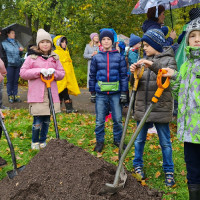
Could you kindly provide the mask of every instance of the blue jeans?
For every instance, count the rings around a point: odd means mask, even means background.
[[[172,158],[172,147],[170,139],[170,134],[169,123],[154,123],[158,133],[160,145],[162,150],[163,160],[163,166],[164,172],[174,172],[174,166]],[[133,161],[133,166],[136,167],[140,166],[143,167],[143,155],[144,147],[146,139],[148,128],[151,128],[152,123],[145,123],[139,134],[136,139],[134,144],[135,146],[135,157]],[[137,122],[137,126],[139,123],[140,122]]]
[[[7,69],[7,92],[8,96],[13,95],[17,95],[18,91],[18,84],[20,69],[20,67],[8,66]]]
[[[110,105],[110,109],[112,113],[113,127],[113,129],[114,141],[119,142],[120,142],[122,134],[123,129],[122,122],[122,106],[120,103],[120,93],[115,94],[111,94],[107,95],[108,94],[103,94],[97,93],[96,96],[96,102],[95,106],[96,112],[96,126],[95,130],[96,136],[96,141],[99,142],[104,142],[105,130],[104,131],[105,125],[105,119],[107,112],[108,109],[107,106]]]
[[[34,116],[34,118],[32,128],[32,142],[34,143],[38,142],[43,143],[46,141],[46,138],[48,131],[50,120],[50,115],[45,115],[47,116]]]

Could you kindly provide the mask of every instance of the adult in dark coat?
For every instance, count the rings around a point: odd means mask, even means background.
[[[144,21],[143,26],[142,24],[142,29],[144,33],[149,30],[152,29],[161,29],[161,28],[164,23],[165,16],[164,14],[165,10],[164,6],[160,5],[158,6],[158,10],[156,10],[156,7],[149,8],[147,13],[147,17],[148,19]],[[168,37],[163,45],[164,46],[170,46],[172,45],[174,40],[176,37],[176,33],[173,29],[170,33],[169,37]],[[158,14],[158,16],[155,15]]]

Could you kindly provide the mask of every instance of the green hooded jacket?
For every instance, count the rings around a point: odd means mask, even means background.
[[[174,96],[178,101],[178,106],[177,127],[178,137],[181,141],[200,144],[200,47],[193,47],[187,46],[185,50],[186,50],[186,54],[187,58],[186,62],[181,66],[179,73],[176,72],[172,79],[170,84],[172,88],[172,92]]]

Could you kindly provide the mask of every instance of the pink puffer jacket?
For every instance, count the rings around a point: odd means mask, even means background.
[[[40,77],[40,72],[42,68],[46,68],[46,69],[50,68],[54,68],[55,70],[54,76],[55,80],[51,83],[51,89],[53,100],[54,103],[58,103],[60,102],[58,94],[58,90],[57,86],[56,81],[61,80],[62,80],[65,74],[65,72],[61,64],[57,55],[58,54],[54,54],[46,60],[40,56],[32,55],[28,56],[23,65],[20,71],[20,75],[23,79],[28,80],[28,103],[30,103],[43,102],[44,96],[44,91],[46,86],[44,82],[43,83]]]

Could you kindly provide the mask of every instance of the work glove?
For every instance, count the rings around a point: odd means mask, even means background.
[[[44,77],[48,77],[48,70],[44,68],[42,68],[40,72],[42,74],[43,74]]]
[[[96,94],[97,93],[93,92],[91,94],[90,100],[92,103],[96,103]]]
[[[121,92],[120,99],[120,103],[123,104],[128,102],[127,95],[127,93],[125,92]]]
[[[48,70],[48,74],[50,77],[53,73],[54,75],[55,69],[53,68],[48,68],[47,72]]]

